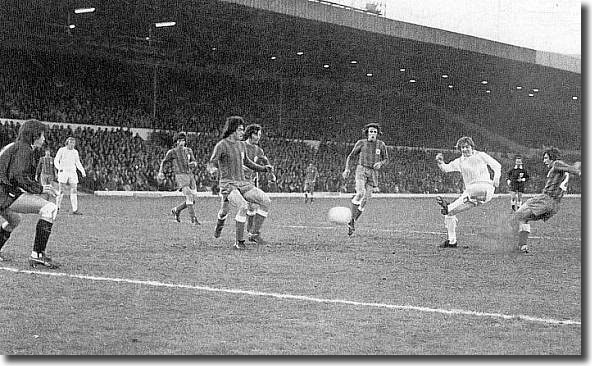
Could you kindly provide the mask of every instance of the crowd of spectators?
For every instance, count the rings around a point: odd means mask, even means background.
[[[67,137],[72,136],[77,139],[77,146],[88,177],[81,179],[80,189],[84,191],[116,190],[138,191],[173,190],[175,186],[174,176],[170,167],[165,166],[165,182],[159,184],[156,179],[160,163],[167,149],[173,146],[173,132],[155,132],[147,141],[127,129],[117,128],[110,129],[85,127],[72,128],[53,124],[47,136],[47,145],[53,154],[64,144]],[[316,190],[332,192],[353,192],[353,179],[344,181],[341,176],[346,156],[353,146],[349,143],[324,142],[316,146],[307,141],[264,137],[260,144],[275,167],[276,182],[272,182],[267,174],[262,174],[261,189],[272,192],[302,192],[306,167],[311,162],[317,165],[319,172]],[[389,146],[390,163],[380,173],[380,191],[386,193],[460,193],[463,188],[460,173],[444,174],[438,169],[434,159],[436,152],[443,152],[447,162],[459,155],[451,150],[440,150]],[[195,171],[199,191],[215,191],[216,180],[208,174],[205,168],[213,147],[220,137],[216,134],[197,133],[188,135],[188,146],[192,148],[199,164]],[[543,187],[547,169],[542,162],[542,157],[538,155],[524,158],[526,168],[532,177],[526,185],[526,191],[531,193],[540,191]],[[498,192],[507,192],[505,172],[513,166],[513,156],[509,154],[490,153],[502,163],[502,179]],[[20,124],[12,121],[0,125],[2,146],[14,140]],[[575,178],[570,184],[570,192],[578,194],[581,190],[580,180]],[[568,161],[582,160],[580,156],[565,156]]]

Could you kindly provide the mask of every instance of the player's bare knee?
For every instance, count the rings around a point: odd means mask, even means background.
[[[52,202],[48,202],[39,210],[39,214],[42,219],[49,222],[53,222],[54,219],[56,215],[58,208],[56,204]]]

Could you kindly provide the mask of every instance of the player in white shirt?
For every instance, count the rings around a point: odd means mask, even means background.
[[[66,186],[66,185],[70,185],[70,198],[72,210],[72,214],[77,215],[81,214],[78,210],[77,190],[78,180],[77,169],[81,172],[82,176],[86,178],[86,173],[84,168],[82,165],[78,151],[75,149],[76,141],[74,137],[68,137],[66,140],[66,144],[58,150],[54,159],[54,164],[58,172],[59,194],[56,199],[56,204],[59,210]]]
[[[437,197],[437,203],[443,207],[441,211],[445,218],[444,222],[448,233],[448,239],[439,246],[441,248],[457,248],[456,228],[458,220],[456,214],[466,211],[472,208],[490,201],[493,197],[495,188],[498,187],[501,175],[501,164],[485,152],[475,150],[475,145],[471,137],[464,136],[457,141],[456,148],[460,150],[462,155],[458,158],[447,164],[445,164],[442,152],[436,155],[436,160],[439,167],[445,173],[456,171],[461,172],[465,188],[461,196],[453,202],[449,204],[441,197]],[[493,170],[494,175],[492,181],[488,166]]]

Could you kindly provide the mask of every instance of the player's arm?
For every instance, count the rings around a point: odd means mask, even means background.
[[[207,164],[206,165],[206,169],[210,175],[214,175],[218,170],[219,165],[219,161],[222,151],[221,143],[220,142],[215,145],[215,146],[211,156]]]
[[[40,175],[42,171],[42,164],[43,166],[42,160],[44,159],[40,158],[38,162],[35,174],[35,180],[38,182],[40,182]]]
[[[191,169],[195,168],[198,166],[198,162],[196,160],[193,152],[191,148],[188,148],[189,158],[189,164],[188,164]]]
[[[24,149],[18,149],[14,156],[14,162],[11,167],[13,178],[19,187],[32,194],[39,194],[43,192],[43,186],[31,178],[32,174],[31,158],[32,150],[28,151]]]
[[[255,162],[258,164],[267,165],[271,165],[270,162],[270,161],[261,148],[259,148],[259,153],[256,158],[258,159]]]
[[[272,166],[268,164],[264,165],[260,165],[256,163],[249,159],[249,157],[245,154],[243,161],[243,165],[255,171],[262,172],[273,172],[273,168]]]
[[[345,168],[342,174],[342,175],[345,180],[349,176],[350,172],[349,165],[350,167],[350,162],[352,158],[360,153],[362,145],[362,140],[360,140],[356,142],[356,143],[348,156],[347,156],[345,164]]]
[[[564,172],[576,174],[581,175],[581,162],[577,162],[572,165],[570,165],[560,160],[556,160],[553,164],[553,168],[556,170]]]
[[[54,159],[54,165],[58,172],[59,172],[62,170],[61,165],[61,161],[63,153],[63,148],[58,149],[58,150]]]
[[[436,159],[435,157],[438,166],[442,172],[446,173],[456,171],[460,171],[460,168],[458,164],[458,159],[453,160],[449,163],[445,163],[444,158],[442,153],[441,152],[436,154]]]
[[[172,161],[174,158],[172,150],[168,150],[160,164],[158,174],[159,179],[164,179],[164,175],[163,171],[164,167],[164,164],[169,161]]]
[[[480,154],[483,160],[490,166],[494,173],[493,182],[494,186],[498,188],[499,184],[501,176],[501,164],[496,160],[488,154],[484,152],[480,152]]]
[[[373,165],[373,168],[378,170],[379,169],[380,169],[389,162],[389,159],[388,150],[385,144],[383,142],[381,145],[381,160]]]
[[[86,177],[86,173],[84,168],[81,162],[79,154],[77,150],[76,149],[75,158],[75,164],[76,168],[80,171],[83,177]]]
[[[568,183],[570,178],[570,174],[566,172],[565,174],[564,172],[564,178],[562,182],[561,182],[559,186],[565,193],[568,189]]]

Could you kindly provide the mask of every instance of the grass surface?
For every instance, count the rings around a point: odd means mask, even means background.
[[[3,250],[15,259],[0,265],[0,280],[3,284],[0,307],[0,353],[7,355],[468,355],[582,355],[581,264],[581,199],[565,197],[560,212],[547,223],[532,223],[531,254],[517,254],[513,240],[505,233],[505,221],[510,212],[509,199],[501,198],[459,216],[458,237],[462,248],[441,250],[436,247],[445,237],[442,216],[432,198],[396,199],[373,199],[359,221],[354,235],[348,238],[346,227],[329,224],[324,216],[331,206],[349,206],[346,198],[316,199],[313,204],[304,204],[302,199],[274,197],[272,211],[262,230],[268,244],[242,251],[233,251],[234,225],[230,219],[220,239],[212,238],[218,201],[216,197],[201,198],[198,216],[203,225],[192,227],[184,211],[181,224],[175,222],[169,212],[182,198],[121,198],[82,196],[78,201],[84,216],[70,216],[67,196],[54,227],[47,251],[63,265],[59,270],[31,269],[27,263],[37,218],[28,214]]]

